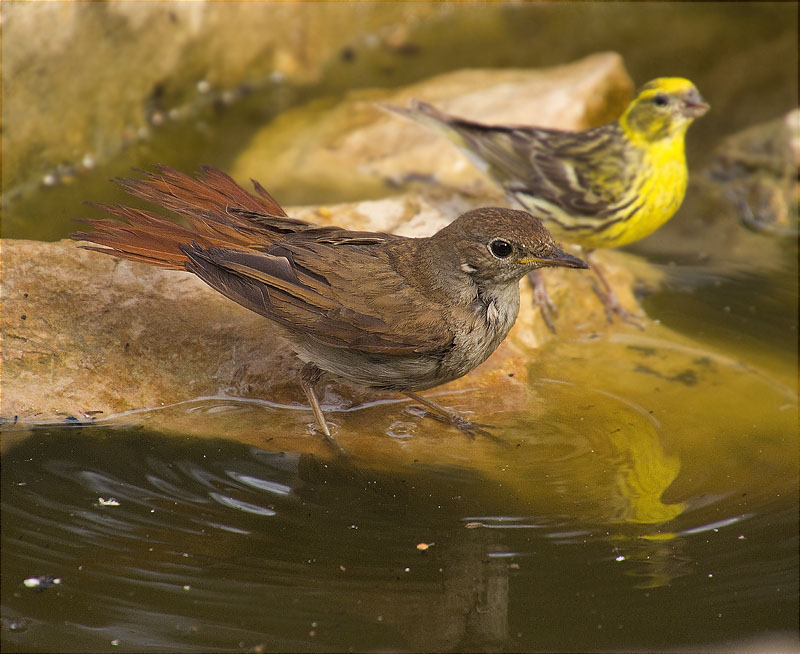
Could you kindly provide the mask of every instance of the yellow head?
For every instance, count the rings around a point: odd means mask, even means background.
[[[619,123],[630,140],[639,144],[646,144],[683,135],[694,119],[706,113],[709,107],[691,81],[683,78],[671,77],[655,79],[645,84],[620,118]]]

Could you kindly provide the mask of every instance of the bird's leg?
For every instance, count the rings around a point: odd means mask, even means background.
[[[489,432],[484,429],[484,427],[491,428],[491,425],[484,425],[468,421],[455,410],[445,407],[414,392],[406,391],[404,394],[425,407],[436,417],[453,426],[464,433],[470,438],[474,440],[475,436],[478,435],[494,440],[500,440]]]
[[[598,263],[594,257],[594,250],[585,250],[585,258],[594,274],[593,287],[595,292],[603,303],[607,319],[609,323],[613,323],[613,314],[618,315],[621,320],[630,324],[640,329],[644,329],[644,326],[639,318],[622,306],[616,293],[601,272],[602,268]]]
[[[300,380],[301,386],[308,400],[320,429],[327,438],[332,439],[331,434],[316,396],[315,389],[316,384],[325,372],[310,362],[305,364],[300,373]]]
[[[546,325],[552,333],[556,333],[553,321],[553,315],[558,312],[557,307],[550,296],[547,290],[545,277],[542,270],[538,269],[529,273],[528,277],[533,290],[534,305],[538,306],[542,317]]]

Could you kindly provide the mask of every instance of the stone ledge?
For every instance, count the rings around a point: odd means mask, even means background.
[[[286,342],[281,339],[266,319],[235,304],[187,273],[158,269],[81,249],[70,240],[53,243],[6,240],[2,241],[3,368],[2,418],[14,422],[82,421],[146,407],[155,407],[219,393],[288,403],[306,403],[294,377],[299,366]],[[524,392],[531,350],[552,338],[533,306],[528,284],[524,281],[521,315],[509,338],[490,359],[469,375],[446,386],[449,390],[492,386],[502,379],[496,400],[506,403],[513,400],[512,388]],[[591,275],[585,271],[547,270],[549,288],[560,309],[557,323],[560,337],[607,329],[602,307],[591,290]],[[289,212],[306,219],[320,212],[343,224],[379,225],[386,215],[398,210],[410,214],[421,207],[434,225],[445,219],[416,195],[383,201]],[[624,292],[635,284],[635,257],[609,251],[610,277],[630,304],[632,297]],[[328,382],[322,403],[347,407],[380,398],[344,384]],[[646,265],[640,265],[638,274],[656,282]],[[365,208],[373,211],[373,219],[361,213]]]

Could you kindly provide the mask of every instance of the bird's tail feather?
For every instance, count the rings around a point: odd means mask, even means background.
[[[171,269],[184,269],[187,259],[180,246],[195,243],[203,247],[216,247],[246,249],[257,247],[261,248],[279,240],[286,234],[312,228],[311,224],[290,218],[270,195],[257,182],[253,181],[258,198],[243,189],[224,173],[214,168],[204,167],[202,173],[195,179],[167,166],[158,166],[156,173],[145,173],[145,179],[119,179],[115,181],[131,194],[178,213],[186,219],[187,227],[149,211],[118,205],[91,205],[123,220],[105,219],[79,219],[97,231],[71,233],[73,239],[91,242],[104,247],[83,246],[90,249]]]
[[[388,104],[377,104],[380,108],[418,123],[446,137],[458,145],[464,145],[463,138],[453,125],[454,117],[440,110],[431,104],[417,99],[412,98],[409,102],[409,106],[405,107]]]
[[[125,220],[107,219],[86,219],[80,218],[76,220],[93,227],[95,231],[72,233],[71,237],[77,240],[90,242],[104,247],[80,246],[86,249],[112,254],[119,257],[167,268],[183,270],[188,259],[181,249],[181,245],[188,245],[194,243],[208,247],[231,247],[231,242],[200,235],[173,221],[147,211],[118,205],[113,206],[96,204],[92,205]]]

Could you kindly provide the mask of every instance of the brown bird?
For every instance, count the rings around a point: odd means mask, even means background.
[[[486,359],[505,337],[518,316],[519,299],[518,281],[530,271],[545,266],[587,267],[584,262],[558,249],[539,219],[523,211],[484,207],[464,214],[429,238],[409,238],[385,233],[352,231],[336,227],[320,227],[288,217],[277,203],[257,182],[253,181],[258,198],[248,193],[221,171],[206,167],[196,179],[163,165],[154,173],[146,173],[146,178],[115,180],[127,191],[184,216],[187,227],[153,213],[124,206],[94,205],[121,219],[82,220],[98,230],[71,234],[72,238],[104,246],[86,248],[166,268],[191,272],[228,298],[274,321],[303,363],[300,382],[323,434],[331,436],[313,387],[325,371],[372,389],[404,393],[468,434],[485,432],[456,413],[414,393],[460,378]]]

